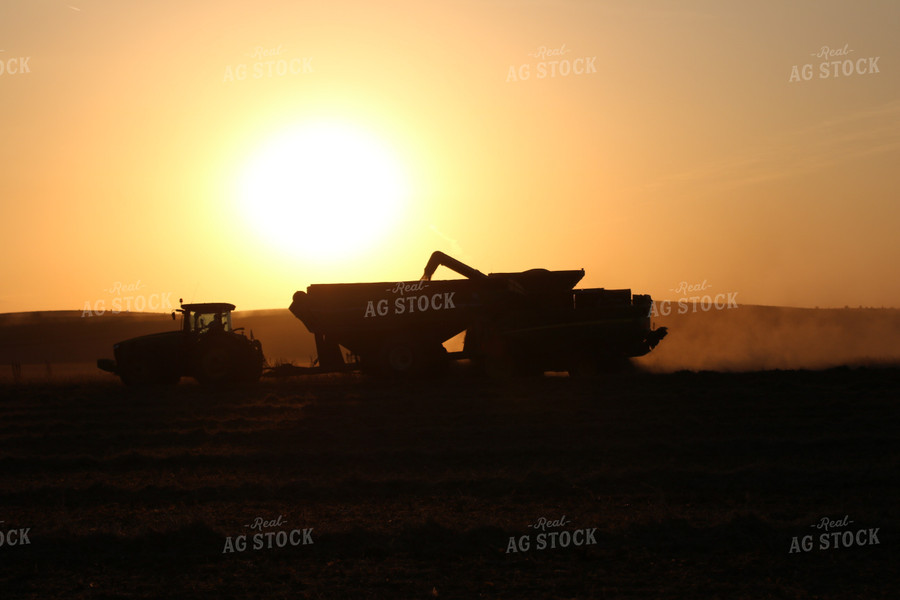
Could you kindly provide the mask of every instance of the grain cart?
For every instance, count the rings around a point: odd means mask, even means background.
[[[142,336],[116,343],[113,348],[115,360],[101,359],[97,361],[98,368],[119,375],[125,385],[176,384],[183,375],[193,377],[203,384],[219,384],[257,381],[261,375],[265,361],[260,342],[242,335],[243,328],[232,329],[231,313],[236,306],[226,303],[181,304],[182,326],[180,330]]]
[[[489,372],[500,375],[554,371],[589,374],[626,365],[629,358],[647,354],[667,334],[666,328],[652,329],[650,321],[651,296],[634,294],[629,289],[572,289],[584,277],[584,270],[551,271],[539,268],[521,272],[485,274],[441,252],[433,252],[420,280],[376,283],[313,284],[294,294],[290,310],[315,337],[321,370],[341,370],[346,368],[340,347],[357,356],[363,371],[403,375],[438,371],[451,359],[468,359]],[[442,343],[465,330],[463,351],[447,353]],[[437,267],[444,266],[462,275],[464,279],[432,280]]]

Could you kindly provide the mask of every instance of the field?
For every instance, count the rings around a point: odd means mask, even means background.
[[[463,372],[441,381],[387,382],[356,377],[310,376],[217,391],[186,382],[175,388],[128,390],[115,380],[90,378],[1,384],[0,395],[0,531],[27,529],[28,545],[0,546],[0,588],[5,598],[894,598],[900,591],[897,548],[900,457],[900,368],[845,367],[822,370],[774,370],[750,372],[639,372],[583,381],[556,376],[500,382],[482,380]]]

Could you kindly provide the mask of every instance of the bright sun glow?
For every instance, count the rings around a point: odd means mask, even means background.
[[[365,251],[390,232],[407,202],[408,188],[407,177],[389,149],[375,139],[346,126],[332,123],[319,123],[295,128],[270,141],[252,159],[240,176],[239,191],[243,212],[262,238],[294,256],[319,260],[335,259]]]

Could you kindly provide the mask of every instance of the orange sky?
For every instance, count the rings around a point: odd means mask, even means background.
[[[900,5],[895,2],[612,2],[491,0],[466,2],[145,2],[9,0],[0,4],[0,113],[0,213],[3,221],[0,312],[78,308],[116,297],[115,284],[138,287],[137,294],[235,302],[239,309],[286,308],[294,291],[316,282],[417,279],[431,251],[439,248],[485,271],[586,268],[583,286],[624,287],[670,299],[680,282],[706,283],[715,292],[737,292],[738,303],[803,306],[899,306],[900,83],[898,76]],[[374,236],[354,246],[351,226],[327,236],[319,252],[274,245],[271,228],[295,221],[297,237],[331,232],[304,203],[315,203],[314,191],[288,189],[296,204],[260,212],[271,218],[251,221],[237,185],[241,175],[278,137],[311,124],[332,124],[376,141],[404,177],[406,195],[394,201],[374,192],[346,201],[347,221],[382,202],[387,221],[364,218]],[[580,59],[581,72],[550,78],[549,61]],[[346,181],[362,178],[363,164],[343,164]],[[837,60],[838,77],[824,78],[821,63]],[[266,72],[268,60],[285,62],[287,73]],[[824,45],[845,55],[816,57]],[[791,75],[810,63],[807,81]],[[852,61],[852,75],[841,72],[845,59]]]

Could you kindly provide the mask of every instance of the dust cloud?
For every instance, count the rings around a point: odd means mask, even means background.
[[[669,327],[669,335],[648,355],[637,360],[648,370],[666,372],[681,370],[749,371],[779,369],[820,369],[843,365],[869,365],[900,364],[900,350],[896,341],[900,332],[900,309],[811,309],[744,305],[732,309],[703,311],[701,307],[687,304],[685,314],[678,314],[677,304],[672,304],[672,315],[653,317],[653,325]]]

